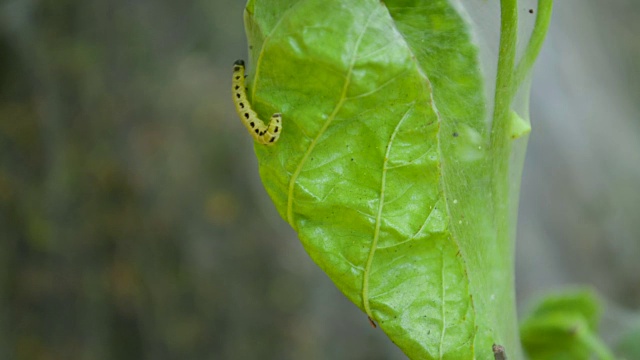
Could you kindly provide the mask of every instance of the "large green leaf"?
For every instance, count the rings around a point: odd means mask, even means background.
[[[249,95],[258,113],[265,119],[275,112],[283,113],[283,134],[273,147],[255,145],[263,183],[281,215],[297,232],[308,253],[349,299],[367,313],[409,357],[417,359],[492,359],[492,343],[504,344],[508,354],[519,352],[513,300],[511,246],[497,241],[491,206],[487,119],[477,52],[462,16],[445,0],[418,1],[258,0],[248,3],[245,18],[250,47]]]

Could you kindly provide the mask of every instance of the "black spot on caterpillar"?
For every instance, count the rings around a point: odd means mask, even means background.
[[[236,110],[242,122],[256,141],[261,144],[272,145],[278,140],[281,132],[280,130],[281,114],[277,113],[273,114],[268,124],[261,120],[251,106],[247,98],[246,89],[244,82],[245,76],[245,68],[243,60],[238,60],[234,63],[233,72],[233,97]]]

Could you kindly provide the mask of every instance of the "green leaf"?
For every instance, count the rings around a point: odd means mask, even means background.
[[[491,197],[491,168],[486,105],[476,46],[472,42],[466,22],[451,4],[445,0],[338,1],[250,0],[244,17],[250,46],[249,95],[258,113],[265,119],[275,112],[283,113],[283,134],[273,147],[255,145],[262,180],[279,213],[297,232],[307,252],[349,299],[371,317],[409,357],[417,359],[493,359],[492,343],[502,344],[508,353],[519,353],[514,301],[511,246],[508,239],[498,239],[496,227],[505,225],[504,219],[494,219]]]
[[[531,124],[525,120],[521,117],[514,111],[512,109],[511,114],[511,138],[515,140],[529,134],[531,130]]]
[[[613,356],[597,337],[597,327],[600,315],[600,306],[598,300],[592,292],[587,290],[578,290],[559,294],[551,295],[541,301],[524,321],[521,326],[521,336],[524,348],[531,360],[543,360],[547,359],[570,360],[589,359],[592,353],[597,354],[599,359],[613,359]]]

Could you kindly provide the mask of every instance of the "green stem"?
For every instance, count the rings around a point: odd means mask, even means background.
[[[501,0],[501,20],[499,52],[497,74],[494,99],[494,110],[492,123],[491,140],[492,149],[495,151],[501,150],[507,142],[506,134],[509,126],[508,115],[510,107],[512,87],[512,79],[515,65],[517,34],[518,21],[517,4],[517,0]]]
[[[517,0],[501,0],[501,17],[500,40],[493,115],[490,139],[490,145],[493,164],[494,202],[497,218],[498,242],[509,236],[508,221],[509,196],[508,181],[508,170],[511,145],[509,134],[510,128],[509,114],[512,97],[512,82],[515,65],[518,23]]]
[[[512,148],[512,130],[511,105],[516,91],[529,72],[538,54],[548,27],[551,10],[552,0],[539,0],[540,8],[534,30],[522,60],[516,65],[517,36],[518,32],[518,0],[500,0],[500,7],[501,20],[500,25],[500,39],[494,99],[494,105],[489,148],[491,159],[493,195],[493,207],[495,232],[495,246],[502,249],[501,253],[509,255],[503,259],[505,267],[511,272],[508,278],[510,284],[506,288],[512,290],[511,299],[515,304],[515,291],[513,291],[514,273],[514,242],[511,238],[515,224],[511,223],[510,213],[512,200],[510,196],[510,163]],[[520,352],[514,347],[512,357],[519,358]],[[511,316],[515,317],[515,311]]]
[[[533,31],[526,49],[521,59],[516,67],[513,82],[513,89],[517,90],[521,83],[528,75],[539,53],[547,33],[552,13],[553,0],[539,0],[538,3],[536,20]]]
[[[512,322],[507,326],[516,326],[515,318],[514,261],[513,256],[514,242],[510,239],[511,235],[509,189],[509,162],[511,150],[510,127],[510,112],[512,81],[515,65],[518,21],[517,0],[501,0],[501,16],[500,39],[492,124],[490,136],[489,152],[491,165],[492,203],[494,220],[495,236],[492,246],[493,250],[505,255],[499,261],[504,262],[498,267],[507,273],[502,275],[505,283],[501,285],[508,293],[504,298],[510,302],[502,305],[512,309],[507,312],[503,309],[497,313],[496,322]],[[518,351],[517,334],[501,334],[505,339],[498,338],[493,340],[504,343],[507,347],[511,358],[517,358]]]

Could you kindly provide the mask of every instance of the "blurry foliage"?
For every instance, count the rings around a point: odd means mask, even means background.
[[[252,319],[253,326],[238,332],[235,322],[242,326],[262,307],[256,299],[265,297],[272,275],[258,254],[267,245],[251,225],[239,228],[239,217],[256,217],[256,212],[239,204],[251,204],[250,195],[239,190],[250,187],[239,174],[222,118],[221,100],[214,103],[217,69],[208,57],[213,51],[216,17],[209,2],[157,2],[45,0],[8,2],[2,5],[0,135],[1,308],[0,359],[39,359],[246,358],[279,350],[269,344],[280,335],[273,317]],[[263,274],[263,279],[252,279],[240,274],[228,277],[229,261]],[[241,19],[242,4],[228,2],[234,18]],[[242,241],[219,243],[216,239],[224,236]],[[229,285],[229,281],[247,282],[241,289]],[[217,71],[227,76],[227,65]],[[240,344],[252,346],[238,351]]]
[[[603,345],[597,334],[601,311],[601,305],[595,294],[588,289],[580,289],[570,290],[566,289],[561,293],[549,294],[537,303],[534,309],[521,321],[520,330],[523,346],[530,360],[570,360],[589,359],[596,355],[597,359],[614,359],[609,349]]]

